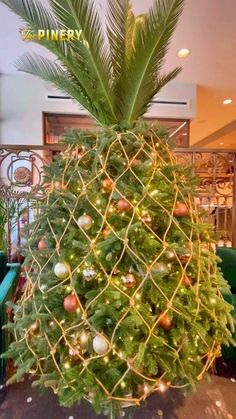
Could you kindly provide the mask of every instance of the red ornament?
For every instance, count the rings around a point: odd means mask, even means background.
[[[192,278],[185,275],[182,279],[182,283],[188,288],[192,286],[193,285],[193,281]]]
[[[189,215],[189,210],[186,204],[185,203],[177,202],[175,208],[174,207],[174,211],[173,215],[176,217],[184,217]]]
[[[159,320],[158,323],[164,330],[169,331],[171,330],[172,326],[172,322],[170,318],[167,314],[163,314]]]
[[[76,296],[71,294],[66,297],[65,296],[64,303],[64,308],[67,312],[72,313],[76,312],[76,311],[79,307],[79,302]]]
[[[45,239],[41,239],[38,244],[38,249],[40,250],[44,250],[48,247],[47,246]]]
[[[120,213],[121,212],[126,212],[130,210],[132,206],[130,205],[132,204],[128,203],[130,202],[124,199],[122,199],[117,202],[117,207]]]
[[[112,190],[114,186],[114,182],[109,178],[107,178],[103,180],[102,184],[103,188],[107,191],[111,191]]]

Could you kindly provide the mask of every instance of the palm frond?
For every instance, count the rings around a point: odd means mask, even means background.
[[[94,1],[88,0],[50,0],[51,7],[59,22],[64,25],[64,27],[72,29],[81,29],[84,43],[80,42],[71,44],[71,47],[74,53],[77,54],[79,61],[82,61],[83,65],[86,66],[88,72],[92,73],[96,84],[100,89],[100,95],[103,99],[103,105],[109,118],[111,123],[117,123],[117,117],[115,113],[111,87],[112,77],[112,66],[110,58],[110,53],[108,45],[104,36],[102,25],[95,7]]]
[[[16,65],[17,69],[36,76],[54,85],[58,89],[68,94],[77,101],[93,115],[97,119],[101,118],[100,112],[100,108],[99,103],[96,103],[96,97],[92,101],[83,88],[83,87],[74,76],[70,73],[68,69],[64,70],[61,66],[39,55],[25,54],[23,57],[17,60]]]
[[[113,69],[115,77],[120,78],[122,73],[122,69],[129,59],[133,46],[133,33],[134,29],[135,19],[134,15],[132,11],[132,4],[130,0],[118,0],[114,2],[113,0],[108,0],[107,31],[110,47],[110,51]]]
[[[158,79],[171,38],[178,21],[179,16],[182,11],[184,0],[155,0],[154,5],[150,10],[148,14],[143,16],[142,21],[136,28],[134,48],[127,74],[122,76],[123,83],[120,94],[120,106],[123,110],[123,119],[129,125],[147,111],[151,100],[156,93],[163,87],[163,82],[159,87]],[[177,68],[166,77],[166,81],[170,81],[181,70]]]
[[[50,12],[37,0],[0,0],[0,2],[7,6],[14,13],[19,16],[22,20],[28,24],[28,28],[36,32],[40,29],[58,29],[58,24],[56,20]],[[40,42],[43,46],[58,56],[66,56],[68,50],[66,41],[57,41],[43,40],[43,38]],[[35,38],[34,42],[37,42],[37,39]]]
[[[102,124],[111,125],[132,126],[135,120],[146,112],[153,97],[163,86],[177,75],[181,69],[177,68],[165,75],[161,75],[161,70],[170,41],[172,35],[183,7],[184,0],[154,0],[154,4],[147,14],[135,18],[133,14],[131,0],[108,0],[108,6],[107,37],[95,7],[95,0],[49,0],[50,9],[42,5],[39,0],[0,0],[27,23],[27,28],[36,32],[40,29],[74,29],[81,30],[83,42],[51,41],[43,38],[40,43],[59,58],[59,64],[35,56],[27,55],[18,62],[18,69],[36,75],[56,86],[59,90],[64,91],[81,104],[85,108]],[[34,42],[39,42],[35,36]]]
[[[130,0],[118,0],[114,2],[113,0],[108,0],[107,28],[107,32],[110,48],[110,53],[112,62],[114,83],[113,87],[114,91],[116,106],[116,111],[120,118],[122,109],[119,109],[119,102],[117,98],[120,92],[122,83],[122,76],[128,69],[128,65],[131,55],[133,47],[133,38],[135,26],[135,18],[132,9],[132,4]]]

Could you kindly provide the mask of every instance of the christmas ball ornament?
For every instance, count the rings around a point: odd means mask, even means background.
[[[152,219],[150,215],[142,217],[142,222],[147,223],[145,224],[150,224],[152,221]]]
[[[45,239],[41,239],[38,244],[38,248],[41,252],[41,250],[45,250],[47,247],[47,245]]]
[[[131,209],[131,205],[128,201],[124,199],[120,199],[117,203],[117,207],[119,212],[126,212],[130,210]]]
[[[172,326],[173,326],[172,322],[170,318],[167,314],[163,314],[159,320],[158,323],[163,329],[167,331],[171,330]]]
[[[184,203],[179,202],[177,203],[176,204],[174,210],[173,215],[178,218],[179,217],[184,217],[189,215],[189,210],[186,204]]]
[[[190,259],[191,255],[190,253],[186,253],[186,254],[179,255],[179,258],[182,264],[182,265],[186,265]]]
[[[134,274],[130,273],[127,274],[121,278],[122,284],[128,288],[134,288],[136,286],[137,282],[137,280]]]
[[[80,216],[77,222],[78,222],[78,224],[81,228],[85,230],[89,230],[92,226],[93,222],[93,220],[89,215],[83,214],[85,215]]]
[[[76,311],[79,307],[79,302],[76,296],[71,294],[64,298],[64,304],[63,302],[64,308],[67,312],[72,313],[76,312]]]
[[[103,336],[99,335],[97,335],[93,340],[93,348],[95,352],[99,355],[103,355],[108,351],[109,347],[109,345],[107,341]]]
[[[55,181],[54,184],[54,188],[58,190],[63,189],[63,186],[61,182],[59,181]]]
[[[134,168],[138,167],[141,163],[141,160],[137,159],[133,159],[131,163],[131,167]]]
[[[111,191],[112,190],[114,186],[114,182],[111,179],[107,178],[103,180],[102,184],[103,188],[107,191]]]
[[[166,250],[164,254],[167,260],[174,260],[176,257],[175,252],[172,250]]]
[[[187,288],[192,286],[193,285],[193,281],[192,278],[185,275],[184,276],[182,279],[182,282]]]
[[[91,280],[95,277],[97,273],[93,267],[88,267],[83,270],[83,276],[86,281],[90,281]]]
[[[70,272],[70,268],[68,264],[62,263],[57,263],[54,268],[54,274],[60,279],[64,279],[68,277]]]
[[[158,262],[154,264],[152,268],[152,272],[155,274],[161,275],[165,275],[169,273],[169,269],[167,265],[166,264],[161,262]]]
[[[105,238],[109,236],[111,233],[111,231],[108,227],[106,228],[102,231],[102,233]]]

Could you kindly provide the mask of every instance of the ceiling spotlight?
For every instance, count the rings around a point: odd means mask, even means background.
[[[190,55],[190,50],[186,48],[183,48],[179,50],[177,54],[179,58],[184,58],[188,57],[189,53]]]
[[[224,145],[224,142],[220,142],[220,145]]]
[[[232,103],[233,102],[232,99],[225,99],[223,102],[224,105],[228,105]]]

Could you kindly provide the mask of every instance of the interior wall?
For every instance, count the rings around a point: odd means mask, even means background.
[[[86,111],[82,110],[77,104],[71,101],[61,100],[63,101],[54,100],[48,101],[47,94],[52,92],[47,84],[33,76],[22,74],[9,74],[0,76],[0,110],[1,114],[0,131],[0,144],[21,144],[25,145],[30,144],[39,145],[43,144],[42,112],[68,113],[75,114],[86,114]],[[196,86],[192,84],[176,83],[169,83],[159,94],[159,99],[170,99],[174,100],[189,99],[189,107],[186,109],[178,109],[172,105],[154,105],[147,116],[158,118],[176,118],[191,119],[195,116],[196,92]]]

